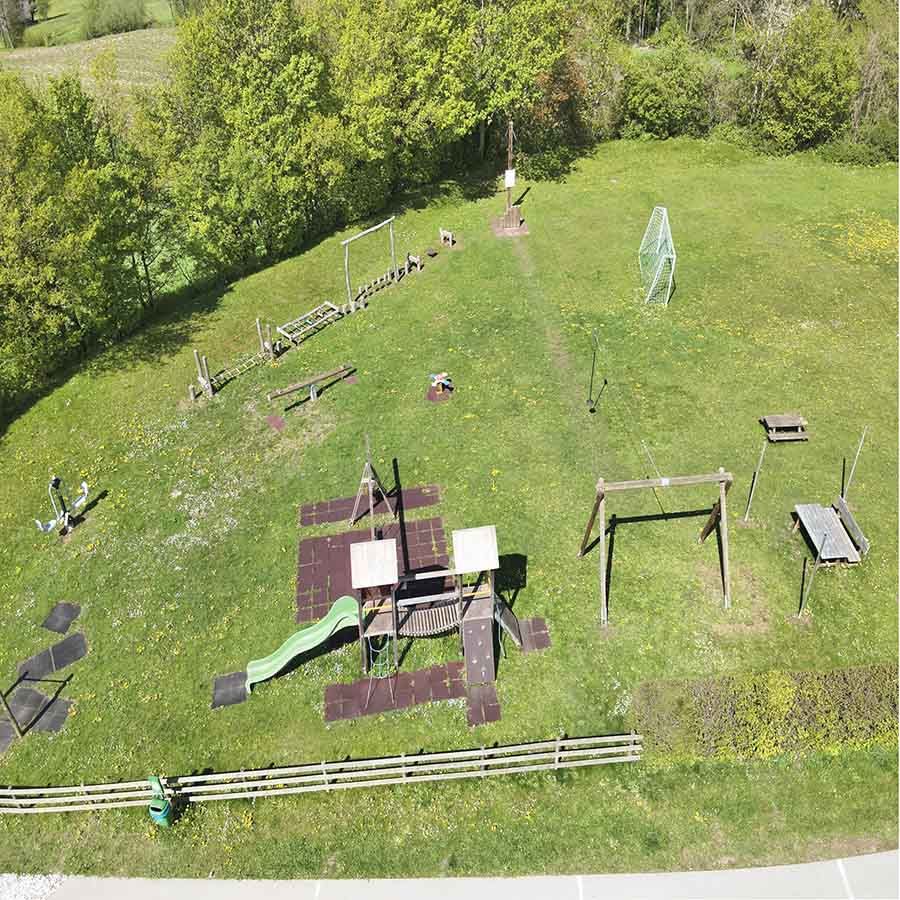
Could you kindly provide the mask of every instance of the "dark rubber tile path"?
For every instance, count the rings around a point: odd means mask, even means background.
[[[18,669],[19,675],[33,679],[42,679],[82,658],[88,651],[87,641],[83,633],[79,632],[67,637],[50,648],[39,653],[19,664]]]
[[[494,682],[485,684],[472,684],[468,686],[467,694],[468,698],[468,706],[467,721],[470,726],[474,726],[497,721],[501,718],[499,701]]]
[[[30,729],[36,732],[57,732],[62,728],[66,721],[74,701],[57,697],[50,702],[43,710]]]
[[[296,599],[298,623],[317,621],[326,615],[334,601],[343,595],[354,595],[350,570],[350,544],[370,540],[369,529],[360,529],[329,536],[304,539],[299,543]],[[400,522],[390,522],[382,531],[382,537],[397,539],[398,565],[401,573],[431,568],[444,569],[450,563],[441,517],[406,522],[405,531],[401,534]]]
[[[520,620],[520,631],[522,638],[522,651],[528,653],[543,650],[549,648],[551,644],[550,637],[545,620],[541,618]]]
[[[4,753],[16,738],[15,730],[5,716],[0,717],[0,754]]]
[[[48,630],[61,634],[65,634],[73,621],[77,618],[82,608],[77,604],[65,602],[59,602],[53,608],[41,626]]]
[[[424,704],[462,698],[466,696],[462,661],[457,661],[411,672],[401,672],[389,678],[371,679],[367,678],[348,684],[331,684],[326,687],[324,699],[324,716],[326,722],[351,719],[367,715],[374,715]]]
[[[213,709],[243,702],[248,699],[246,688],[246,672],[243,671],[217,677],[214,683],[212,705]]]
[[[356,497],[352,496],[317,502],[302,506],[300,512],[300,526],[309,526],[348,521],[353,511]],[[425,485],[402,490],[402,507],[407,510],[435,505],[440,502],[440,494],[438,485]],[[390,514],[390,510],[382,497],[379,496],[374,508],[375,515]],[[368,503],[366,499],[360,508],[361,520],[368,516]],[[396,498],[390,497],[392,506],[396,508]]]

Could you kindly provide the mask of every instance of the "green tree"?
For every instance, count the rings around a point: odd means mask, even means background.
[[[683,135],[700,135],[708,126],[708,105],[703,64],[683,39],[674,39],[662,50],[633,57],[628,66],[626,77],[623,133],[627,135],[646,134],[661,138]]]
[[[779,149],[787,152],[813,146],[826,140],[840,130],[850,119],[851,103],[858,90],[858,64],[846,34],[827,7],[817,2],[793,18],[776,47],[769,65],[757,67],[753,77],[758,99],[755,114],[758,129]]]
[[[318,209],[319,171],[308,163],[325,136],[334,134],[322,63],[290,0],[210,0],[199,15],[184,20],[172,63],[172,86],[160,97],[144,121],[160,121],[149,140],[157,149],[158,161],[184,226],[187,249],[206,273],[234,275],[298,247],[306,237],[314,211]]]

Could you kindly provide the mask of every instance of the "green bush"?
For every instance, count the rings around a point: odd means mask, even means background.
[[[827,6],[815,4],[796,16],[789,26],[771,65],[758,68],[754,76],[755,88],[763,99],[758,108],[758,123],[761,133],[781,151],[786,152],[813,147],[827,140],[842,128],[849,118],[850,104],[858,88],[858,63],[841,27]]]
[[[821,158],[832,163],[854,166],[871,166],[885,161],[884,156],[875,148],[866,143],[844,136],[822,145],[816,151]]]
[[[879,161],[898,161],[898,122],[887,119],[883,119],[872,123],[860,129],[860,140],[875,151],[879,157]]]
[[[660,763],[681,763],[709,757],[725,760],[766,759],[783,753],[840,752],[842,748],[860,749],[878,746],[893,746],[897,743],[898,671],[896,664],[833,670],[826,672],[797,672],[773,671],[729,678],[692,681],[666,681],[645,683],[635,691],[632,726],[644,735],[646,747]]]
[[[143,0],[87,0],[84,7],[81,28],[83,38],[88,39],[110,34],[127,32],[144,28],[147,24],[147,16]]]
[[[54,46],[56,42],[56,35],[52,30],[29,28],[25,30],[22,41],[22,45],[29,48],[45,47]]]
[[[663,50],[635,55],[626,69],[623,136],[632,137],[648,135],[659,139],[681,135],[701,135],[707,130],[709,118],[705,69],[683,40],[675,40]]]

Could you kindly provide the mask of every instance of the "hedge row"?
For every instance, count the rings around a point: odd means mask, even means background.
[[[771,671],[727,678],[684,681],[654,681],[641,684],[635,694],[632,708],[633,727],[644,735],[646,749],[660,762],[691,762],[708,757],[724,761],[770,758],[779,754],[816,752],[837,753],[844,749],[860,749],[895,746],[898,736],[898,665],[888,664],[824,671]]]

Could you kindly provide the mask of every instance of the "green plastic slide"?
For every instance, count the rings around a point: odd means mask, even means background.
[[[302,653],[310,651],[327,640],[338,631],[351,626],[358,627],[359,617],[357,601],[351,596],[342,596],[335,601],[328,613],[322,620],[295,633],[275,652],[262,659],[250,661],[247,667],[246,688],[248,695],[252,684],[260,682],[272,677],[287,666],[293,658]]]

